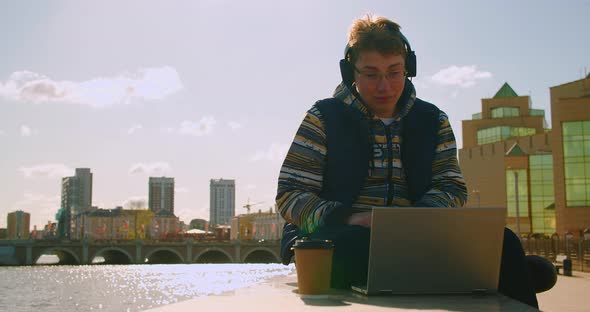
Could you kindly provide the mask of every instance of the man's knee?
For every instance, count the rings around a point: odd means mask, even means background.
[[[512,250],[515,248],[520,249],[522,248],[522,244],[521,244],[520,240],[516,234],[508,228],[505,228],[504,231],[504,242],[503,240],[504,249],[508,248]]]
[[[556,283],[557,279],[557,275],[555,267],[549,260],[540,256],[536,255],[527,255],[526,258],[527,267],[529,270],[532,281],[535,288],[535,292],[538,293],[546,291],[552,288]]]

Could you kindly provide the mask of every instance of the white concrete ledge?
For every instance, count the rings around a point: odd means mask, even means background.
[[[321,296],[301,296],[297,294],[296,274],[286,276],[280,276],[258,285],[218,295],[197,298],[149,310],[153,312],[186,311],[269,311],[277,312],[302,311],[324,311],[359,312],[368,311],[372,312],[385,311],[413,311],[418,310],[422,312],[435,311],[529,311],[537,311],[531,307],[498,294],[492,294],[480,296],[458,295],[424,296],[420,295],[410,296],[381,296],[367,297],[355,294],[350,291],[332,291],[329,295]]]

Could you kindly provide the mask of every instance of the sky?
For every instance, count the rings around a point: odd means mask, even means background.
[[[462,140],[461,122],[481,110],[481,98],[490,98],[507,81],[519,95],[531,95],[533,108],[544,109],[550,125],[549,87],[581,79],[590,69],[590,42],[586,37],[590,24],[590,1],[235,1],[0,1],[0,227],[6,227],[6,213],[19,209],[31,213],[31,227],[54,220],[60,202],[61,177],[73,175],[75,168],[91,168],[93,175],[93,206],[112,208],[147,198],[149,176],[175,177],[175,214],[187,223],[194,218],[209,219],[209,181],[220,178],[236,180],[236,213],[244,213],[246,201],[260,203],[252,208],[266,210],[273,206],[281,162],[306,111],[318,100],[329,97],[341,78],[338,67],[347,39],[347,32],[353,20],[368,13],[384,16],[400,24],[417,55],[418,73],[414,81],[418,97],[435,104],[448,114],[460,149]]]

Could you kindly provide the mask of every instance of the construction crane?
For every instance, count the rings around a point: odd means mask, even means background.
[[[248,198],[247,204],[243,206],[247,211],[249,215],[251,208],[251,207],[264,203],[263,201],[254,203],[250,203],[250,199]]]

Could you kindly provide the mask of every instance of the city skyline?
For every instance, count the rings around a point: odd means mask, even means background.
[[[72,223],[75,215],[82,213],[87,213],[99,210],[114,210],[124,208],[130,210],[140,210],[151,211],[155,213],[165,211],[174,217],[174,177],[148,177],[148,184],[149,194],[156,193],[144,200],[132,200],[120,205],[112,207],[100,207],[92,204],[92,175],[91,168],[75,168],[75,175],[71,177],[62,177],[62,181],[61,204],[55,210],[56,217],[64,210],[69,210],[70,218]],[[30,215],[30,212],[19,210],[7,212],[7,218],[10,219],[10,215],[18,212]],[[55,218],[45,220],[50,223],[60,221]],[[31,229],[35,226],[43,227],[44,223],[39,224],[30,224]],[[236,183],[232,179],[231,183]],[[195,219],[190,219],[187,223]],[[82,204],[83,208],[78,207]],[[25,231],[30,233],[30,230]]]
[[[92,204],[92,175],[91,168],[75,168],[75,175],[71,177],[62,177],[62,185],[61,204],[55,210],[56,215],[63,209],[69,209],[73,219],[74,214],[99,210],[112,210],[122,208],[133,210],[142,210],[155,212],[166,211],[174,216],[174,177],[148,177],[148,184],[149,194],[155,193],[154,195],[148,196],[147,200],[131,200],[125,203],[111,207],[100,207]],[[221,179],[217,180],[211,179],[210,192],[214,192],[213,184],[216,184],[215,189],[221,187],[223,192],[227,186],[231,186],[231,190],[232,194],[220,194],[221,197],[228,196],[229,201],[227,206],[222,201],[222,206],[227,209],[222,212],[224,220],[234,216],[227,213],[235,213],[235,204],[234,200],[235,184],[235,180]],[[24,212],[30,215],[29,212],[18,209],[7,213],[8,219],[11,214],[18,212]],[[89,182],[79,182],[78,179],[81,179],[86,175],[90,177]],[[78,209],[78,202],[88,204],[82,209]],[[42,227],[45,223],[39,224],[30,224],[31,229],[35,226]],[[55,218],[45,220],[51,223],[59,221]],[[194,218],[189,220],[179,220],[187,223],[199,218]],[[89,183],[89,189],[79,186],[84,186]],[[78,189],[84,189],[80,195]],[[212,199],[212,203],[218,201]],[[153,203],[149,200],[153,198]]]
[[[135,2],[85,3],[59,1],[50,3],[1,3],[0,12],[3,57],[0,61],[0,145],[5,153],[0,164],[1,185],[0,216],[19,209],[31,213],[31,226],[53,221],[60,202],[61,177],[73,176],[75,167],[93,169],[93,206],[118,207],[130,202],[148,199],[147,178],[151,176],[175,176],[175,214],[186,221],[196,218],[209,219],[209,179],[220,178],[236,180],[236,214],[244,213],[247,199],[264,203],[257,207],[264,210],[273,205],[281,161],[306,110],[318,99],[329,97],[340,80],[338,66],[346,40],[346,32],[353,19],[371,11],[400,23],[418,57],[417,96],[435,104],[448,114],[460,148],[462,144],[461,122],[480,110],[481,98],[490,98],[507,81],[519,95],[531,95],[532,107],[550,112],[549,87],[580,79],[590,67],[590,44],[579,31],[590,26],[584,13],[590,11],[589,2],[552,3],[539,1],[474,3],[468,1],[366,2],[344,5],[337,1],[285,3],[266,1],[239,3],[203,1],[168,4]],[[6,218],[0,218],[0,228],[6,227]]]

